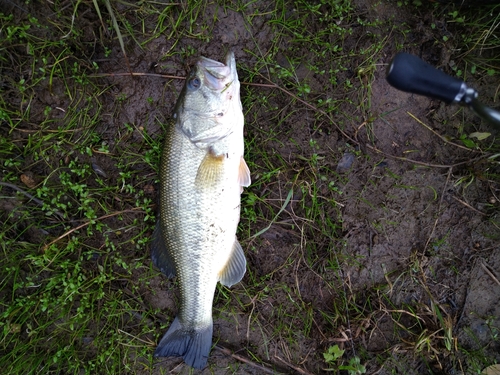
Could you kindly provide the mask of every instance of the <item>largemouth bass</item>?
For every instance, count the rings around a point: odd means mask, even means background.
[[[246,269],[246,260],[241,247],[235,236],[240,215],[240,196],[243,188],[250,185],[250,173],[243,157],[244,150],[243,131],[244,121],[239,91],[240,85],[237,74],[234,55],[231,51],[227,56],[225,64],[207,58],[201,57],[188,76],[174,110],[175,125],[167,131],[160,168],[160,212],[152,243],[152,261],[168,277],[178,276],[181,302],[177,316],[160,342],[154,354],[158,357],[181,356],[188,365],[198,369],[205,368],[212,343],[212,304],[217,281],[229,287],[243,279]]]

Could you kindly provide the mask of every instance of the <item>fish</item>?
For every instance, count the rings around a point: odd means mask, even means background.
[[[241,192],[251,184],[250,172],[244,158],[244,117],[240,96],[240,89],[234,53],[230,50],[224,63],[201,56],[189,73],[174,109],[175,124],[167,130],[161,157],[159,175],[159,217],[151,243],[151,255],[153,263],[167,277],[177,277],[180,293],[180,304],[177,315],[155,350],[154,357],[182,357],[186,364],[196,369],[202,369],[206,366],[212,344],[213,326],[212,313],[213,297],[218,282],[229,287],[241,281],[246,271],[246,260],[243,250],[236,237],[236,232],[240,217]]]

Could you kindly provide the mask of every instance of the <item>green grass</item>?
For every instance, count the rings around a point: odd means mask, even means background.
[[[432,190],[435,202],[438,193],[432,186],[408,185],[395,170],[374,168],[361,191],[348,192],[349,179],[336,171],[336,164],[345,151],[355,154],[357,163],[379,163],[357,149],[353,135],[358,128],[370,142],[374,142],[373,122],[386,114],[372,112],[372,85],[388,47],[391,52],[408,45],[412,27],[393,18],[390,23],[376,18],[347,0],[310,2],[277,0],[266,5],[239,1],[214,4],[201,1],[166,5],[158,2],[115,3],[84,0],[71,5],[45,4],[43,11],[36,11],[36,5],[21,2],[13,15],[0,14],[0,73],[0,160],[1,164],[0,227],[0,368],[11,374],[87,374],[168,373],[151,357],[155,346],[175,312],[153,306],[158,291],[173,286],[151,266],[148,244],[155,221],[155,193],[163,130],[171,125],[170,112],[182,81],[164,80],[162,93],[128,90],[132,78],[111,77],[102,67],[110,68],[109,59],[128,70],[122,51],[127,53],[132,71],[146,71],[153,61],[161,74],[178,75],[211,43],[220,43],[221,32],[247,60],[238,63],[246,125],[246,159],[252,173],[252,184],[242,196],[242,214],[238,235],[251,263],[243,283],[230,289],[218,287],[213,316],[249,334],[231,347],[256,363],[287,370],[287,363],[321,372],[360,374],[381,367],[405,370],[417,362],[432,366],[443,360],[456,364],[461,354],[475,372],[493,361],[483,352],[458,347],[446,310],[429,295],[423,302],[395,302],[390,293],[416,287],[428,292],[421,259],[416,254],[399,273],[383,272],[387,283],[352,288],[351,271],[359,269],[363,255],[348,253],[342,217],[346,194],[354,194],[356,202],[378,208],[370,199],[382,181],[401,191]],[[497,26],[498,18],[483,16],[459,22],[459,13],[431,9],[434,15],[475,29],[463,37],[456,65],[480,77],[497,74],[497,61],[491,51],[474,60],[475,47],[497,52],[494,34],[483,34]],[[484,170],[464,173],[454,183],[467,186],[477,179],[498,180],[494,156]],[[364,349],[364,341],[383,323],[391,334],[380,350]],[[238,373],[241,365],[237,361],[209,365],[210,373]],[[244,26],[239,36],[218,28],[235,13]],[[388,216],[371,222],[380,234],[398,223]],[[264,29],[272,38],[264,50],[255,28]],[[498,145],[476,142],[483,152],[498,152]],[[448,246],[444,238],[430,245],[437,251]],[[131,109],[140,103],[145,113],[137,117]],[[228,45],[220,45],[220,55],[207,57],[220,59]],[[338,147],[335,137],[349,137]],[[392,356],[397,348],[409,355]]]
[[[56,27],[34,17],[26,15],[20,19],[2,15],[1,28],[8,36],[2,46],[1,64],[6,78],[1,104],[2,124],[2,145],[0,149],[3,169],[2,181],[17,185],[42,201],[42,205],[2,188],[2,200],[6,205],[2,211],[2,270],[1,367],[10,373],[78,373],[83,369],[89,373],[122,373],[148,365],[140,358],[151,358],[147,348],[153,344],[149,317],[153,312],[145,310],[134,296],[137,286],[129,284],[130,276],[137,272],[145,283],[153,274],[149,265],[134,259],[143,256],[154,217],[151,197],[147,197],[142,188],[145,183],[154,184],[154,173],[139,175],[136,168],[141,165],[157,166],[160,147],[145,136],[140,143],[131,143],[119,155],[112,153],[101,137],[99,126],[103,115],[102,95],[112,88],[90,77],[98,71],[98,65],[88,60],[87,51],[96,41],[82,41],[82,26],[66,23],[67,8],[56,20]],[[111,160],[120,170],[120,177],[107,179],[95,173],[96,166],[103,162],[109,165]],[[39,95],[56,96],[60,102],[43,105],[35,98]],[[25,186],[22,181],[25,170],[34,173],[33,186]],[[141,143],[148,145],[139,153],[131,150],[141,150]]]

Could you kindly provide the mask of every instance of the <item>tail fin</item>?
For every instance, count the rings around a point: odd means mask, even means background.
[[[212,343],[213,325],[211,320],[209,326],[203,329],[184,329],[177,316],[165,335],[164,335],[155,351],[154,356],[158,357],[179,356],[183,357],[185,363],[194,368],[198,369],[202,369],[206,366],[208,357]]]

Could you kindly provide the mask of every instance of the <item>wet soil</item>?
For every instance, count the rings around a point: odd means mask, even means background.
[[[270,292],[262,291],[252,301],[245,292],[248,279],[226,292],[217,291],[214,315],[214,342],[247,358],[255,355],[278,373],[326,373],[322,354],[330,345],[339,344],[351,355],[362,355],[369,374],[465,373],[471,364],[461,352],[450,355],[443,343],[442,322],[436,320],[436,310],[448,322],[454,339],[450,345],[473,353],[481,348],[500,362],[500,342],[492,338],[500,328],[500,233],[500,183],[489,178],[499,169],[483,160],[479,152],[456,146],[458,130],[464,120],[472,130],[487,131],[487,126],[466,110],[395,90],[384,81],[386,67],[402,40],[390,34],[370,77],[371,89],[361,105],[342,108],[331,122],[326,117],[318,121],[316,112],[281,93],[272,95],[272,89],[242,85],[242,100],[247,109],[246,137],[253,141],[247,147],[247,160],[258,169],[251,171],[256,182],[269,171],[258,155],[273,155],[287,162],[291,171],[310,167],[312,139],[321,158],[316,170],[305,173],[312,178],[323,171],[334,171],[336,191],[331,192],[326,184],[318,189],[331,198],[324,205],[324,218],[337,222],[336,242],[322,241],[314,231],[299,220],[305,208],[296,205],[307,192],[296,190],[278,222],[255,240],[239,235],[247,253],[250,277],[266,278]],[[99,64],[99,72],[111,75],[100,79],[112,88],[101,96],[106,115],[94,129],[115,155],[126,149],[147,147],[141,131],[155,139],[162,139],[183,80],[159,78],[152,73],[183,77],[199,55],[222,60],[226,49],[234,48],[242,82],[251,80],[245,67],[258,63],[253,52],[258,44],[262,57],[269,53],[274,35],[265,15],[268,4],[256,1],[245,12],[261,11],[250,25],[239,12],[208,4],[197,25],[211,24],[210,42],[187,38],[176,40],[163,37],[150,41],[143,50],[130,40],[126,47],[132,71],[152,74],[139,77],[110,76],[127,71],[118,42],[112,41],[110,53],[97,47],[88,57]],[[431,23],[441,21],[387,1],[358,1],[358,13],[369,20],[407,23],[414,28],[403,43],[404,49],[450,72],[450,54],[445,43],[435,44],[436,33],[452,31],[429,28]],[[136,280],[144,305],[162,310],[167,317],[175,315],[177,298],[171,283],[158,274],[142,287],[139,274]],[[209,360],[213,373],[261,374],[263,370],[215,348]],[[247,189],[257,196],[283,203],[291,187],[290,172],[275,175],[263,191]],[[358,92],[338,93],[303,64],[296,68],[297,80],[307,79],[312,91],[333,97],[345,95],[359,102]],[[268,95],[272,105],[289,117],[277,123],[276,114],[255,105],[244,101],[250,90],[261,90],[261,95]],[[32,106],[41,116],[45,105],[64,107],[63,95],[40,91]],[[190,373],[179,359],[157,360],[151,373]],[[101,153],[89,161],[104,169],[111,182],[118,180],[120,167]],[[496,83],[484,80],[472,82],[489,104],[494,104]],[[411,343],[417,340],[406,331],[435,333],[428,347],[420,347],[421,356]],[[371,43],[363,36],[366,30],[360,30],[345,42],[345,48]],[[197,51],[191,56],[182,55],[163,61],[164,54],[172,48]],[[268,224],[272,214],[261,208],[263,216],[254,224],[253,235]],[[297,326],[297,337],[282,337],[276,326]],[[296,312],[310,310],[312,326],[304,330],[304,322]],[[94,25],[100,21],[92,11],[76,21]],[[148,165],[136,164],[137,174],[154,174]],[[315,242],[315,255],[304,252],[304,242]],[[352,72],[339,73],[339,81],[353,75],[358,61],[353,61]],[[347,306],[332,306],[340,295],[347,296]],[[156,187],[148,184],[143,189],[154,198]],[[284,51],[276,62],[285,65],[287,60]],[[128,123],[141,130],[126,133]],[[306,61],[308,51],[294,51]],[[266,133],[279,134],[278,138],[266,138]],[[40,19],[49,8],[40,8]],[[396,311],[402,311],[397,321],[393,318]],[[331,330],[333,324],[344,330]],[[467,177],[467,184],[457,182]],[[40,175],[51,171],[37,170]]]

